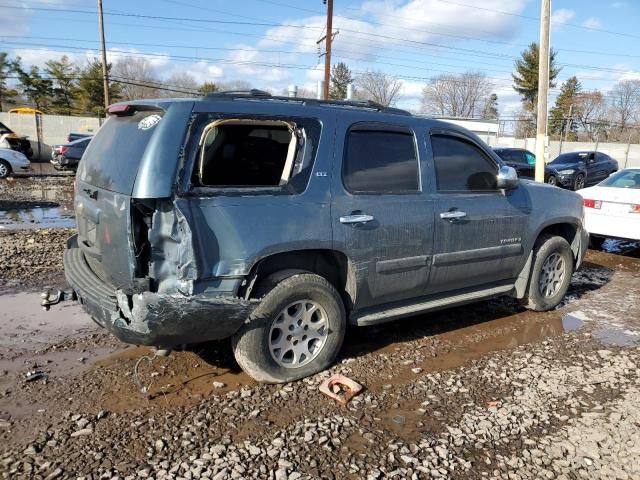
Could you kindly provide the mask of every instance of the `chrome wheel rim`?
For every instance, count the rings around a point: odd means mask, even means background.
[[[579,176],[576,180],[576,190],[581,189],[584,187],[584,178],[583,176]]]
[[[297,368],[307,364],[315,359],[320,353],[326,343],[328,332],[328,322],[326,312],[320,305],[313,301],[306,299],[291,303],[278,314],[272,324],[269,334],[269,351],[274,361],[279,365],[286,368]]]
[[[8,169],[6,165],[2,163],[0,163],[0,177],[5,177],[7,174],[8,176]]]
[[[539,288],[542,295],[546,297],[552,297],[557,294],[560,289],[565,277],[566,267],[564,258],[559,253],[552,253],[545,261],[542,268],[539,280]]]

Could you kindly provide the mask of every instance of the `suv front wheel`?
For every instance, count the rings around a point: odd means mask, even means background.
[[[563,299],[568,289],[573,272],[573,256],[569,243],[562,237],[550,235],[543,235],[537,240],[533,255],[533,262],[530,275],[528,290],[523,302],[527,308],[536,311],[545,311],[555,308]]]
[[[342,299],[334,287],[324,278],[313,273],[289,271],[272,275],[258,285],[255,296],[262,300],[249,320],[233,338],[232,342],[235,359],[243,370],[258,381],[272,383],[288,382],[309,376],[328,368],[334,361],[342,345],[346,327],[346,316]]]

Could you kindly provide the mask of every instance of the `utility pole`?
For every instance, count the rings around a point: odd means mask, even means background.
[[[535,181],[544,182],[545,159],[545,150],[547,127],[547,111],[550,63],[550,20],[551,0],[541,0],[540,31],[539,54],[539,71],[538,86],[537,109],[536,156],[535,175]]]
[[[110,104],[109,85],[105,43],[104,27],[103,18],[102,0],[98,0],[99,29],[101,45],[102,64],[103,84],[104,91],[105,113],[108,108]]]
[[[325,47],[325,58],[324,81],[324,91],[323,95],[325,100],[329,99],[330,72],[331,68],[331,52],[333,36],[332,28],[333,6],[333,0],[324,0],[327,4],[327,17],[326,24]]]
[[[562,122],[564,132],[561,131],[560,139],[559,154],[563,153],[562,152],[563,142],[567,143],[568,136],[568,132],[570,131],[572,124],[572,116],[573,104],[571,104],[569,110],[568,117],[563,119],[563,124]],[[566,125],[564,124],[566,119]]]

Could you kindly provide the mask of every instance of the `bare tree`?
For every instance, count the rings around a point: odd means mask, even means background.
[[[624,133],[629,124],[640,117],[640,80],[626,80],[618,83],[610,92],[611,100],[611,109],[614,122],[618,125],[620,133]]]
[[[587,136],[589,141],[595,141],[606,122],[607,110],[607,103],[602,93],[597,90],[590,92],[581,93],[575,96],[573,112],[571,122],[574,118]]]
[[[182,96],[191,97],[199,96],[201,95],[199,91],[200,86],[196,80],[191,74],[184,72],[180,72],[172,75],[163,82],[164,86],[169,90],[164,91],[163,96],[168,97]],[[175,90],[177,91],[170,91]]]
[[[142,57],[124,57],[119,59],[114,65],[111,74],[114,81],[120,82],[121,86],[121,96],[122,100],[133,100],[158,97],[159,93],[158,87],[162,83],[155,75],[150,61]]]
[[[365,100],[371,100],[383,106],[389,106],[395,103],[402,87],[402,82],[396,78],[381,71],[366,71],[357,76],[354,83],[356,88],[356,97]]]
[[[459,117],[475,117],[483,115],[483,111],[490,100],[493,86],[484,73],[478,72],[467,72],[459,75],[447,74],[439,75],[431,79],[428,85],[423,89],[422,98],[422,106],[423,112],[437,115]]]
[[[220,90],[223,91],[248,91],[255,87],[253,87],[250,82],[242,80],[228,80],[226,81],[219,82]]]

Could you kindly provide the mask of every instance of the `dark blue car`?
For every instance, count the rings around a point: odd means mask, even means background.
[[[601,152],[591,151],[580,151],[561,154],[548,164],[558,172],[558,185],[573,190],[579,190],[587,186],[591,186],[596,184],[607,178],[610,174],[617,171],[619,167],[617,161],[609,156]]]

